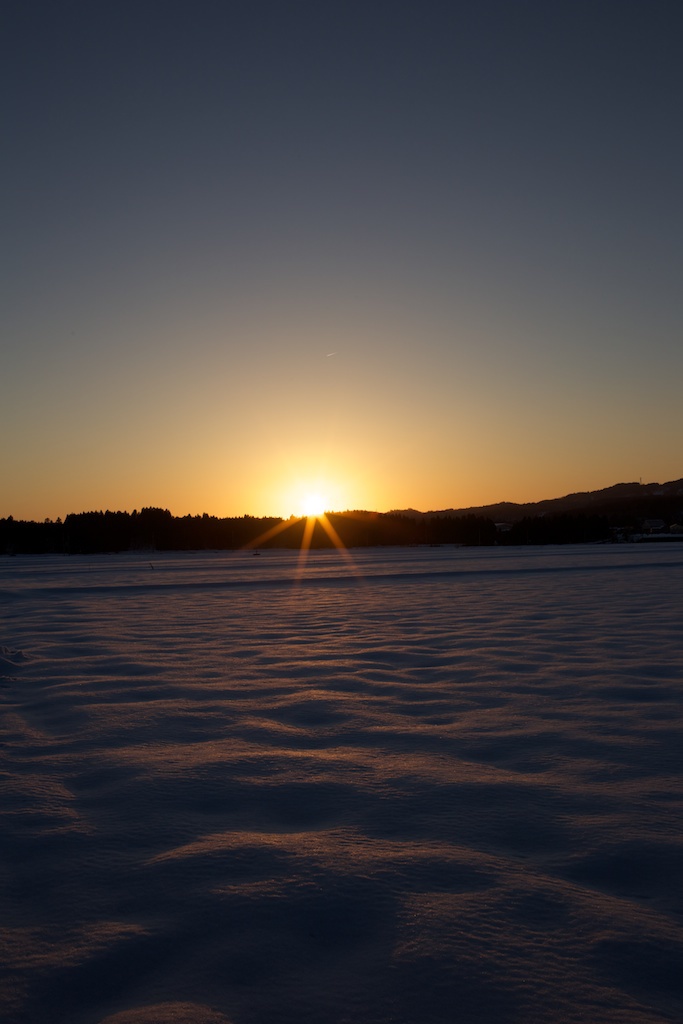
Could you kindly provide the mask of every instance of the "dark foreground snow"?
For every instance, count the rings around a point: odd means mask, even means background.
[[[2,737],[0,798],[2,1017],[5,1024],[343,1024],[659,1024],[683,1019],[683,551],[635,546],[522,550],[405,550],[312,554],[300,573],[295,554],[0,559],[0,706]]]

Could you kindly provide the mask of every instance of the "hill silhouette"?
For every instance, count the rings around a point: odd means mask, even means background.
[[[683,478],[662,484],[655,482],[644,484],[638,482],[620,483],[596,491],[571,493],[565,496],[529,503],[502,502],[488,505],[436,511],[420,512],[412,509],[394,510],[392,514],[420,517],[457,517],[469,515],[483,516],[498,522],[515,523],[527,517],[536,517],[550,514],[573,513],[596,514],[618,519],[622,518],[630,524],[636,525],[638,518],[660,518],[673,521],[680,519],[683,506]]]

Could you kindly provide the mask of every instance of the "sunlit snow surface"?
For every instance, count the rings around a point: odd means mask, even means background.
[[[0,559],[0,692],[3,740],[0,809],[2,958],[6,965],[0,1008],[5,1024],[167,1024],[574,1024],[647,1024],[683,1020],[683,730],[683,544],[519,549],[402,549],[312,553],[302,571],[295,552]]]

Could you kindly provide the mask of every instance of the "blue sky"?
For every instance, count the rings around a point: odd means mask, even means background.
[[[4,208],[0,375],[1,515],[39,519],[91,508],[169,507],[174,513],[291,514],[311,489],[323,494],[329,508],[459,507],[501,500],[534,500],[631,479],[664,480],[683,476],[680,451],[681,315],[681,137],[683,12],[676,2],[283,3],[26,3],[5,5],[2,68],[7,155],[0,170]]]

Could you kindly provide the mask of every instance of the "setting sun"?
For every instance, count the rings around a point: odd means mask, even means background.
[[[307,517],[319,517],[323,515],[326,510],[326,502],[323,496],[318,493],[307,493],[303,498],[301,506],[302,514]]]
[[[281,509],[278,514],[285,518],[321,518],[328,512],[349,508],[349,489],[346,481],[341,474],[334,477],[326,472],[306,471],[306,467],[291,467],[291,475],[287,480],[284,471],[280,480],[274,479],[271,484],[273,500],[266,498],[262,504],[275,509]]]
[[[377,509],[379,501],[374,491],[374,481],[349,470],[348,460],[341,458],[333,460],[313,459],[308,452],[293,449],[284,456],[274,453],[256,464],[253,478],[248,481],[251,495],[246,506],[257,510],[258,515],[275,516],[283,519],[318,518],[326,513],[365,508]]]

